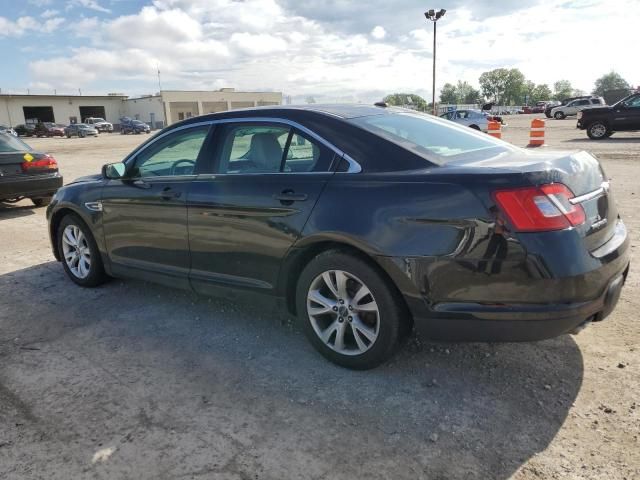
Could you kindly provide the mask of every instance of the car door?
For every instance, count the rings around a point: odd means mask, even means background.
[[[285,123],[239,121],[217,126],[214,138],[215,148],[214,161],[209,174],[199,175],[193,184],[188,196],[189,239],[191,252],[191,283],[194,289],[203,293],[214,293],[220,286],[237,287],[266,292],[273,290],[277,282],[281,261],[299,236],[332,171],[335,153],[309,132],[305,133]]]
[[[188,275],[190,264],[186,200],[191,183],[196,176],[196,168],[204,154],[203,146],[211,125],[203,124],[182,128],[166,133],[145,146],[126,161],[127,171],[124,179],[108,180],[103,188],[102,199],[102,213],[105,244],[114,274],[140,277],[158,282],[189,287]]]
[[[628,99],[623,103],[618,104],[614,109],[614,130],[640,130],[640,95],[637,95]]]

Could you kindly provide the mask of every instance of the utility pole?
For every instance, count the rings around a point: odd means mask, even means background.
[[[161,79],[161,73],[159,68],[159,64],[157,64],[157,74],[158,78],[159,92],[163,91],[162,90]]]
[[[432,97],[433,115],[437,115],[436,103],[435,101],[436,79],[436,25],[437,21],[445,15],[446,11],[445,9],[441,9],[437,12],[433,9],[431,9],[424,13],[426,19],[433,22],[433,60],[432,83]]]

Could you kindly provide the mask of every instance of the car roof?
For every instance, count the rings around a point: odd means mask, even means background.
[[[283,105],[263,106],[238,109],[223,112],[208,114],[197,118],[209,117],[213,119],[222,117],[237,116],[247,116],[247,113],[253,112],[257,115],[261,115],[267,112],[276,112],[280,115],[287,117],[291,114],[309,112],[344,119],[348,119],[394,112],[411,112],[411,110],[389,106],[385,107],[362,104],[311,104],[307,105]]]

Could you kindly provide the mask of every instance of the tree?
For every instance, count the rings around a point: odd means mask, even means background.
[[[603,96],[609,91],[622,90],[627,90],[631,88],[628,82],[621,77],[617,72],[613,71],[609,73],[604,75],[596,80],[595,85],[593,92],[594,95]]]
[[[456,85],[446,83],[443,87],[440,94],[440,102],[446,104],[474,104],[479,103],[480,97],[480,92],[472,86],[467,81],[458,81]]]
[[[383,101],[390,105],[399,106],[409,108],[420,111],[426,111],[427,107],[427,102],[423,98],[418,95],[414,94],[400,93],[395,93],[384,97]]]
[[[480,92],[465,81],[458,81],[456,88],[458,103],[467,104],[474,104],[479,103],[480,96]]]
[[[554,100],[562,100],[566,98],[571,97],[573,92],[573,88],[568,80],[559,80],[554,83]]]
[[[306,99],[306,103],[309,104],[315,104],[316,102],[315,98],[312,96],[307,96]]]
[[[532,95],[532,102],[536,103],[534,102],[549,100],[552,98],[552,92],[547,84],[540,84],[535,86]]]
[[[523,74],[517,69],[509,69],[499,68],[491,71],[482,73],[479,80],[483,95],[489,99],[493,99],[495,103],[507,105],[520,101],[525,87],[525,79]]]
[[[449,83],[445,83],[441,90],[440,95],[440,103],[445,104],[458,104],[458,94],[457,90],[455,86]]]

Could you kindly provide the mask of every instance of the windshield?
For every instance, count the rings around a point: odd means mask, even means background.
[[[145,124],[141,121],[137,120],[133,120],[132,123],[138,125],[142,125]]]
[[[13,152],[20,152],[31,151],[30,147],[22,141],[12,135],[6,134],[0,134],[0,153]]]
[[[95,123],[101,122],[105,122],[106,123],[104,119],[100,118],[94,118],[91,120]]]
[[[497,153],[512,149],[509,145],[488,135],[478,132],[467,127],[444,121],[432,116],[418,113],[397,113],[355,118],[350,121],[361,127],[437,164],[442,165],[454,160],[460,156],[466,154],[486,151],[488,157]]]

